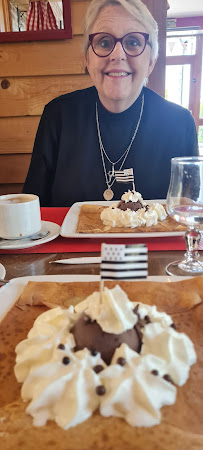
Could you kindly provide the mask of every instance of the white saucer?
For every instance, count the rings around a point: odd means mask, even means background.
[[[0,263],[0,279],[4,279],[5,277],[6,271],[4,266]]]
[[[42,221],[42,226],[41,231],[51,231],[48,235],[43,238],[36,240],[29,240],[29,238],[25,238],[16,240],[10,240],[4,241],[1,245],[1,240],[0,243],[0,250],[9,250],[22,249],[34,247],[34,246],[43,244],[53,240],[59,236],[60,232],[60,226],[57,224],[52,222],[46,221]]]

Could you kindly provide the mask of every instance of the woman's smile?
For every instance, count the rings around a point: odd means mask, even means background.
[[[113,69],[115,70],[105,72],[105,76],[106,75],[113,78],[123,78],[131,75],[132,74],[124,71],[118,70]]]

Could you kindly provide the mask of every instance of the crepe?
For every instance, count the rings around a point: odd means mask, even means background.
[[[84,449],[97,450],[101,449],[124,450],[199,450],[203,448],[202,423],[203,419],[202,406],[202,370],[201,366],[203,357],[202,345],[203,339],[203,277],[198,277],[188,280],[181,281],[174,283],[156,283],[144,281],[130,282],[119,282],[120,286],[125,290],[131,300],[151,304],[156,304],[159,310],[165,311],[171,315],[179,331],[185,332],[193,341],[197,355],[197,363],[191,368],[189,379],[185,385],[178,388],[176,404],[162,408],[162,423],[152,428],[134,428],[128,425],[124,420],[113,417],[105,418],[95,412],[91,418],[79,425],[66,431],[57,426],[54,422],[49,422],[45,427],[37,428],[32,425],[32,418],[24,412],[28,403],[24,404],[20,397],[20,386],[14,376],[13,370],[15,362],[15,354],[14,349],[18,342],[25,338],[35,319],[39,314],[47,310],[46,306],[27,307],[27,312],[15,307],[14,306],[4,319],[0,327],[0,380],[1,384],[0,401],[0,427],[1,447],[5,450],[33,450],[37,448],[41,450],[53,449],[70,450],[80,450]],[[28,283],[30,295],[26,287],[18,302],[27,300],[36,302],[40,295],[40,302],[45,299],[56,303],[57,293],[60,289],[60,304],[71,304],[71,296],[81,300],[99,287],[99,283],[54,283],[37,282],[39,283]],[[104,282],[109,288],[113,287],[116,282]]]
[[[158,221],[157,225],[153,225],[149,227],[143,226],[145,225],[134,228],[126,227],[111,227],[103,224],[102,220],[100,218],[101,213],[107,206],[85,204],[81,206],[78,221],[76,232],[79,233],[127,233],[138,233],[166,232],[164,233],[173,232],[184,232],[187,228],[176,222],[168,215],[164,221]]]
[[[159,310],[171,314],[180,311],[187,310],[203,301],[203,277],[198,277],[174,283],[141,281],[135,283],[124,281],[119,281],[119,285],[127,294],[130,300],[153,305],[156,304]],[[59,306],[63,308],[68,308],[71,304],[75,305],[84,299],[95,291],[99,291],[99,282],[83,283],[71,282],[73,283],[45,282],[37,282],[29,281],[17,302],[18,305],[45,305],[52,308]],[[116,281],[105,281],[105,285],[112,289],[118,282]]]

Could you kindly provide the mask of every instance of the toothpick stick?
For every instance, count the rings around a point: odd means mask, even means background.
[[[100,279],[100,303],[102,303],[102,295],[104,287],[104,280],[102,279]]]

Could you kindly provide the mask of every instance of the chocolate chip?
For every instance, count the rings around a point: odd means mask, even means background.
[[[68,365],[70,362],[70,358],[66,356],[65,356],[62,361],[64,365]]]
[[[169,326],[176,330],[177,329],[177,325],[174,323],[173,323]]]
[[[105,368],[101,365],[97,365],[93,367],[93,370],[96,372],[94,373],[99,373]]]
[[[150,372],[154,375],[157,376],[159,375],[159,372],[155,369]]]
[[[165,374],[163,377],[163,379],[167,380],[166,381],[171,383],[174,384],[172,379],[170,375],[169,374]]]
[[[65,345],[61,343],[60,343],[57,348],[61,350],[65,350]]]
[[[117,364],[122,365],[120,366],[124,366],[126,363],[126,362],[125,358],[121,357],[120,356],[117,360]]]
[[[86,315],[84,315],[84,322],[88,324],[93,322],[92,321],[92,320],[90,316]]]
[[[93,349],[91,352],[91,354],[92,356],[96,356],[98,353],[96,349]]]
[[[133,308],[133,313],[137,315],[138,315],[138,311],[139,305],[138,303],[134,309]]]
[[[102,385],[100,385],[96,387],[96,391],[97,395],[101,396],[105,394],[106,390],[104,386]]]
[[[151,322],[151,320],[149,316],[147,314],[144,318],[146,322],[146,324],[152,323]]]

